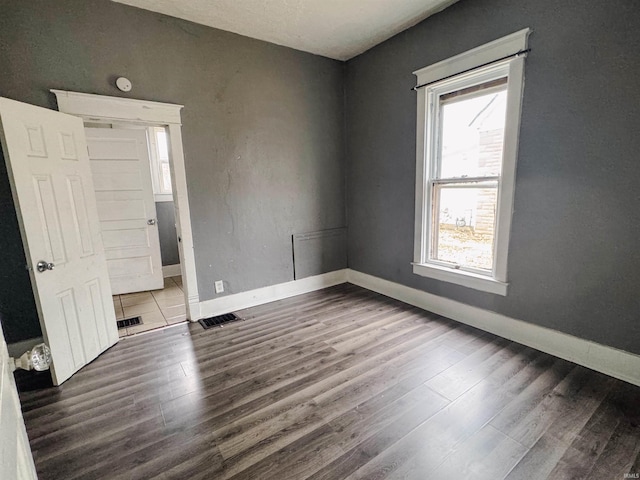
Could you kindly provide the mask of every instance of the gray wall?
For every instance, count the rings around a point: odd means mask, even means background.
[[[214,280],[225,280],[225,295],[292,280],[291,234],[345,226],[345,186],[343,126],[343,63],[103,0],[30,0],[26,1],[0,0],[0,95],[44,107],[56,108],[51,88],[183,104],[183,137],[200,296],[203,301],[214,297]],[[14,310],[5,309],[3,324],[9,341],[21,340],[28,330]],[[133,80],[133,90],[128,96],[113,88],[114,77],[123,75]],[[0,236],[18,241],[15,222],[1,218]],[[22,265],[21,249],[14,247],[12,265]],[[24,281],[26,273],[16,268],[12,274]],[[27,305],[30,292],[23,289],[20,294]],[[0,204],[8,201],[5,192]]]
[[[553,0],[464,0],[347,63],[347,137],[349,252],[350,268],[475,306],[640,354],[640,221],[640,157],[640,88],[640,8],[633,0],[565,2]],[[416,98],[410,88],[416,83],[412,71],[526,27],[532,27],[531,52],[526,62],[524,98],[508,273],[510,284],[508,297],[497,296],[413,275],[410,264],[413,254]]]
[[[640,10],[632,0],[573,2],[509,0],[464,0],[347,63],[345,86],[341,63],[101,0],[0,1],[0,95],[53,109],[50,87],[109,95],[121,95],[112,87],[113,76],[126,75],[135,83],[130,97],[184,104],[183,131],[200,295],[203,300],[213,298],[213,281],[223,279],[228,294],[292,280],[291,234],[344,226],[345,165],[342,142],[346,139],[347,208],[349,217],[349,264],[351,268],[506,315],[640,354],[640,308],[639,195],[636,181],[640,176],[640,91],[637,87],[640,74]],[[509,259],[510,292],[506,298],[416,276],[411,272],[415,173],[415,97],[412,71],[525,27],[534,28],[527,64],[515,204]],[[39,332],[15,220],[11,213],[5,173],[0,170],[0,236],[6,257],[0,276],[0,312],[9,341],[16,341]],[[343,116],[343,87],[346,91],[346,120]]]
[[[175,265],[180,263],[178,248],[177,236],[175,224],[175,217],[174,202],[156,202],[156,211],[162,263],[163,266],[170,265]]]
[[[9,343],[40,336],[41,332],[34,298],[31,289],[31,284],[28,272],[26,268],[26,260],[19,229],[2,150],[0,147],[0,252],[2,252],[2,262],[0,262],[0,317],[7,342]]]

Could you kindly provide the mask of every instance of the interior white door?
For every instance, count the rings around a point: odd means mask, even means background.
[[[119,340],[105,257],[100,232],[82,119],[0,97],[0,112],[2,143],[23,240],[44,339],[51,349],[53,363],[51,371],[54,383],[58,385]]]
[[[145,129],[86,128],[86,133],[98,211],[113,295],[164,288],[159,238],[150,167],[149,152]]]
[[[0,326],[0,479],[35,480],[37,477],[23,418],[14,378],[12,364],[8,355],[6,343]]]

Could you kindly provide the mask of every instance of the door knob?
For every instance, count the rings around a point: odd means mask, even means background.
[[[38,272],[44,272],[48,270],[53,270],[55,266],[53,263],[51,263],[44,261],[39,261],[37,264],[37,268]]]
[[[147,219],[147,224],[150,225],[154,225],[156,224],[156,220],[154,219],[149,219],[148,221]]]

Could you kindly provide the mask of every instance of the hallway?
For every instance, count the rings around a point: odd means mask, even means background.
[[[120,337],[143,332],[186,321],[186,312],[182,280],[180,276],[164,278],[164,289],[112,296],[117,320],[129,319],[137,316],[141,316],[142,324],[118,329]]]

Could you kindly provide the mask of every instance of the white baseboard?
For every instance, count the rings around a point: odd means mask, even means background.
[[[235,311],[287,298],[347,282],[347,270],[344,269],[328,273],[265,287],[249,291],[200,302],[200,319]]]
[[[187,317],[190,321],[195,322],[202,318],[201,311],[201,304],[197,295],[193,295],[195,296],[190,296],[187,300],[186,308],[187,312]]]
[[[8,351],[10,357],[17,358],[30,349],[34,346],[43,342],[44,341],[42,337],[37,337],[35,338],[29,339],[7,345]]]
[[[180,276],[181,274],[181,265],[179,264],[176,264],[172,265],[162,266],[163,276],[164,278],[176,276]]]
[[[635,354],[597,343],[554,330],[505,316],[491,311],[478,308],[350,269],[337,271],[227,296],[202,302],[194,306],[194,310],[199,309],[199,314],[194,320],[239,310],[348,282],[404,302],[539,350],[636,385],[640,386],[640,356]]]
[[[621,350],[586,340],[564,333],[515,319],[490,311],[468,305],[366,274],[348,269],[347,280],[351,283],[460,322],[531,347],[633,384],[640,386],[640,356]]]

